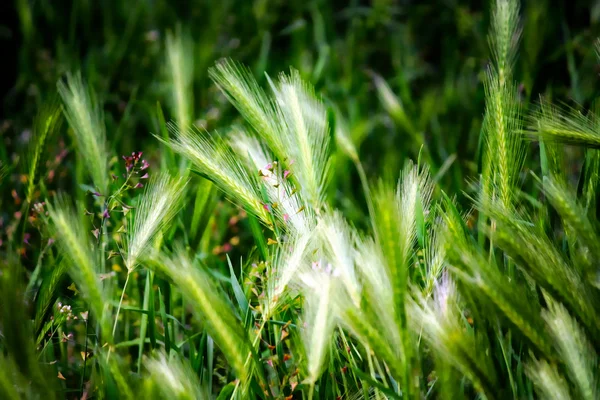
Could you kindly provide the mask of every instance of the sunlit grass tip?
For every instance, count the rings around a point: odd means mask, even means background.
[[[160,352],[150,358],[144,358],[144,365],[149,372],[149,376],[146,388],[150,396],[154,390],[158,390],[164,398],[179,399],[197,399],[202,400],[211,398],[201,384],[197,376],[192,367],[179,357],[176,353],[172,353],[168,356],[162,352]]]
[[[530,115],[529,120],[528,132],[551,142],[554,142],[579,145],[584,145],[593,148],[600,148],[600,118],[592,111],[585,113],[575,107],[564,104],[553,104],[542,98],[536,108],[534,108]]]
[[[278,116],[284,133],[283,138],[289,162],[296,164],[291,167],[296,175],[306,199],[317,211],[322,207],[329,176],[331,135],[325,107],[320,99],[316,95],[312,86],[301,79],[299,71],[291,70],[289,75],[284,74],[280,75],[278,84],[272,86],[279,115]]]
[[[186,127],[191,124],[193,115],[193,104],[194,100],[192,82],[193,84],[194,64],[194,44],[189,34],[183,32],[178,28],[175,33],[168,32],[166,36],[165,46],[166,50],[166,66],[167,72],[170,82],[170,105],[179,126]]]
[[[301,191],[297,190],[295,184],[290,178],[291,170],[286,170],[275,158],[268,148],[255,136],[239,127],[235,127],[228,137],[230,145],[242,159],[247,160],[247,165],[250,172],[254,171],[259,177],[263,194],[270,205],[273,216],[281,225],[283,230],[296,236],[300,236],[311,232],[316,224],[316,217],[312,207],[309,207],[302,195]]]
[[[173,138],[165,142],[161,137],[159,139],[192,162],[197,172],[214,183],[233,201],[238,203],[249,212],[257,216],[265,225],[269,226],[273,224],[272,216],[269,212],[261,196],[258,181],[258,172],[252,173],[233,150],[229,144],[215,133],[211,136],[207,132],[194,128],[183,128],[169,123]]]
[[[64,105],[64,112],[68,122],[73,131],[76,145],[78,150],[86,164],[94,184],[101,194],[107,193],[109,183],[108,168],[108,152],[103,109],[94,92],[83,80],[80,74],[67,74],[66,80],[57,82],[57,88]]]
[[[137,265],[140,259],[152,244],[154,238],[173,218],[181,208],[187,181],[182,178],[173,178],[164,173],[151,178],[133,213],[129,213],[130,223],[127,233],[125,263],[127,269],[130,273]]]
[[[293,70],[288,74],[281,74],[277,82],[268,79],[272,92],[271,97],[262,89],[249,70],[241,65],[230,60],[222,60],[210,72],[211,76],[265,144],[273,153],[276,159],[292,171],[306,200],[318,212],[323,204],[329,169],[331,133],[328,122],[326,109],[321,100],[316,95],[312,86],[301,79],[299,72]]]

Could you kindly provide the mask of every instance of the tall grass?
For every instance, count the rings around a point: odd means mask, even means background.
[[[263,3],[233,11],[252,15],[261,30],[260,40],[243,44],[257,59],[254,69],[224,56],[207,71],[199,71],[207,51],[225,55],[241,44],[212,32],[213,47],[203,47],[196,27],[185,26],[161,39],[157,31],[140,32],[136,24],[160,12],[143,3],[133,6],[123,42],[141,35],[167,77],[161,85],[133,90],[125,106],[104,93],[127,83],[102,78],[92,66],[58,81],[57,90],[63,105],[46,98],[35,122],[27,156],[8,159],[0,148],[0,184],[19,182],[0,202],[12,215],[0,211],[0,254],[7,256],[0,266],[0,396],[4,398],[92,398],[262,399],[597,398],[599,393],[598,360],[599,306],[597,192],[599,169],[597,113],[543,99],[529,105],[533,83],[533,53],[521,66],[518,49],[533,14],[537,22],[546,9],[536,3],[522,10],[517,0],[492,0],[487,37],[467,9],[452,9],[464,24],[455,35],[475,35],[474,45],[491,58],[488,66],[472,75],[449,65],[444,88],[415,90],[424,66],[408,44],[394,42],[394,79],[369,68],[358,73],[352,60],[379,43],[365,44],[360,34],[382,26],[404,32],[412,27],[394,23],[398,6],[384,2],[348,9],[341,19],[352,27],[345,38],[330,39],[328,6],[314,6],[296,22],[281,29]],[[308,14],[317,46],[317,57],[291,46],[297,68],[273,78],[252,73],[266,67],[271,46],[287,37],[304,48]],[[154,146],[142,156],[138,143],[117,133],[135,127],[138,119],[151,121]],[[237,23],[226,3],[200,8],[214,32]],[[574,94],[584,97],[573,52],[585,35],[564,48]],[[448,116],[467,107],[469,143],[458,132],[466,126]],[[107,46],[100,54],[117,65],[127,59]],[[19,14],[27,30],[33,9],[21,1]],[[155,96],[163,96],[174,122],[167,123]],[[203,83],[205,73],[222,93]],[[210,114],[202,123],[194,122],[200,112]],[[478,142],[478,155],[464,155]],[[523,46],[532,49],[532,37],[524,37]],[[136,118],[131,109],[152,114]],[[63,130],[60,123],[63,114],[69,126]]]
[[[101,194],[106,195],[109,183],[108,168],[108,152],[103,110],[94,92],[83,81],[81,74],[68,74],[65,82],[59,81],[57,85],[58,91],[63,102],[65,115],[73,132],[78,151],[85,161],[86,169],[91,176],[95,186]]]

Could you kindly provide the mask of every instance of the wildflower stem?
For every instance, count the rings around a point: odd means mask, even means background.
[[[86,368],[87,361],[88,347],[88,337],[89,317],[89,313],[88,311],[88,316],[85,320],[86,324],[85,333],[85,347],[84,354],[85,356],[83,362],[83,371],[81,376],[80,391],[80,398],[83,398],[84,383]]]
[[[115,319],[112,331],[112,336],[114,339],[118,321],[120,311],[124,297],[128,284],[130,275],[130,271],[128,271],[125,283],[124,284],[122,292],[117,310],[115,317]],[[107,362],[109,359],[112,348],[110,346],[107,355]]]
[[[315,383],[311,381],[309,389],[308,400],[312,400],[313,399]]]
[[[130,275],[130,272],[128,271],[125,283],[122,292],[117,310],[113,327],[112,334],[114,338],[115,334],[118,322],[119,315],[122,304],[127,287]]]
[[[265,326],[268,319],[266,316],[265,316],[257,333],[252,343],[252,352],[260,340],[261,336],[261,334]],[[236,385],[232,394],[231,398],[235,398],[235,395],[238,390],[240,384],[240,380],[237,380]],[[253,353],[250,353],[247,358],[245,362],[244,367],[246,367],[248,363],[251,359],[253,357]]]

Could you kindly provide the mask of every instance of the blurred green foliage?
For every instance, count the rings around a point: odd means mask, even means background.
[[[188,56],[193,58],[193,118],[208,128],[230,124],[232,113],[207,77],[207,68],[223,56],[248,64],[264,84],[264,72],[274,75],[292,66],[347,118],[348,126],[370,177],[385,170],[398,171],[405,157],[417,158],[420,152],[436,174],[448,159],[454,160],[440,178],[443,187],[455,192],[462,187],[463,179],[476,175],[483,104],[483,75],[490,56],[487,43],[488,4],[472,1],[375,1],[371,2],[287,1],[234,1],[204,2],[136,1],[132,2],[36,1],[18,0],[15,5],[19,22],[10,33],[19,44],[18,51],[11,60],[17,63],[17,75],[3,102],[4,113],[3,136],[6,149],[0,160],[10,166],[11,156],[23,149],[18,137],[29,128],[38,107],[53,93],[57,81],[68,72],[80,70],[105,104],[110,145],[121,155],[134,150],[152,151],[157,146],[148,133],[158,131],[155,115],[156,103],[165,104],[169,95],[164,49],[167,32],[185,32],[194,40]],[[540,94],[563,99],[569,98],[586,107],[595,94],[598,70],[591,44],[597,32],[600,6],[595,3],[533,1],[523,3],[523,38],[515,73],[524,99],[535,101]],[[337,179],[345,193],[351,192],[357,177],[341,168]],[[394,98],[392,103],[378,97],[377,82],[383,79]],[[176,117],[167,112],[167,120]]]
[[[199,391],[188,397],[239,392],[233,376],[243,376],[241,390],[260,393],[265,382],[279,378],[282,398],[299,384],[296,372],[276,359],[270,375],[261,369],[273,345],[276,355],[288,354],[300,340],[288,326],[299,306],[295,300],[265,329],[267,351],[244,358],[234,347],[220,350],[238,366],[251,364],[260,379],[245,381],[246,373],[235,375],[215,348],[216,343],[236,343],[244,352],[263,343],[251,343],[244,333],[257,327],[247,299],[255,299],[271,243],[256,217],[224,200],[213,184],[193,175],[182,202],[182,214],[156,240],[174,253],[163,261],[184,267],[166,272],[160,268],[128,271],[116,255],[122,244],[116,234],[127,226],[127,213],[140,203],[141,176],[120,187],[128,156],[141,151],[151,174],[178,171],[188,179],[189,164],[155,137],[168,137],[167,121],[190,122],[201,130],[226,132],[243,119],[209,77],[208,71],[219,59],[230,58],[247,66],[261,85],[293,67],[324,99],[332,131],[337,137],[327,201],[359,229],[369,229],[369,198],[365,195],[364,182],[395,181],[408,159],[429,167],[436,198],[441,198],[449,220],[460,226],[453,238],[465,236],[461,229],[473,229],[482,248],[457,240],[456,264],[470,251],[474,258],[464,261],[475,272],[481,264],[493,290],[503,286],[495,264],[503,265],[512,279],[515,266],[488,242],[490,228],[470,213],[463,228],[458,210],[469,210],[478,194],[479,174],[484,174],[485,71],[492,60],[488,38],[490,3],[481,1],[435,0],[310,1],[14,0],[4,13],[13,19],[0,26],[0,41],[8,44],[8,73],[0,78],[5,89],[0,117],[0,388],[24,387],[33,382],[29,392],[0,393],[7,398],[34,397],[40,388],[60,386],[65,398],[77,398],[91,391],[89,382],[95,379],[106,383],[105,398],[133,397],[131,386],[158,397],[180,390],[156,384],[167,372],[178,374],[181,384]],[[563,101],[576,108],[596,109],[599,70],[595,41],[600,34],[600,1],[524,0],[521,7],[522,37],[511,79],[517,83],[516,101],[527,116],[541,95],[549,101]],[[526,142],[527,158],[518,178],[522,192],[513,194],[542,216],[534,228],[519,219],[511,220],[502,211],[485,204],[476,204],[511,234],[496,237],[504,251],[519,261],[537,245],[551,247],[545,231],[562,250],[577,254],[578,249],[568,238],[596,229],[574,220],[564,230],[570,209],[595,218],[598,155],[572,146],[558,149],[555,143]],[[79,85],[97,98],[104,125],[110,193],[119,193],[125,205],[111,209],[106,193],[91,194],[97,190],[88,177],[96,160],[87,153],[84,159],[71,125],[59,120],[57,82],[67,82],[68,74],[79,73],[87,86]],[[67,273],[70,258],[56,249],[43,202],[65,191],[78,203],[66,219],[81,226],[106,257],[98,251],[81,258],[107,287],[96,297],[109,300],[88,306]],[[337,352],[326,363],[327,372],[344,370],[339,379],[322,378],[320,397],[369,386],[386,393],[392,390],[378,383],[370,355],[358,361],[359,353],[340,328],[335,342],[342,343],[347,352]],[[494,351],[493,368],[518,369],[514,379],[509,371],[498,383],[515,397],[532,395],[532,383],[524,377],[521,348],[510,330],[500,331],[490,347]],[[463,380],[444,358],[425,361],[431,379],[447,390],[447,398],[475,392],[466,383],[460,390],[448,383]],[[544,354],[546,343],[535,343],[536,334],[530,326],[542,326],[538,308],[531,312],[533,321],[507,318],[526,333],[524,342]],[[229,312],[220,316],[245,329],[210,336],[217,319],[206,306],[206,297]],[[79,341],[71,344],[65,321],[55,319],[65,298],[73,304],[79,324],[72,328]],[[108,349],[94,338],[111,336],[102,307],[118,308]],[[563,182],[578,186],[586,208],[580,210],[574,198],[562,198]],[[540,184],[533,176],[551,176],[559,182],[543,180],[553,207],[546,207]],[[184,299],[176,285],[195,280],[201,283]],[[470,334],[471,314],[485,321],[487,308],[466,311],[464,318]],[[427,243],[423,214],[418,222],[418,247]],[[542,269],[531,272],[540,281],[561,269]],[[468,300],[477,299],[478,291],[460,286]],[[346,137],[356,150],[355,158],[339,138]],[[574,262],[594,264],[584,251]],[[147,363],[148,349],[165,349]],[[181,244],[195,256],[193,262],[182,256]],[[499,300],[510,300],[514,292],[497,292]],[[584,237],[586,246],[593,248],[594,234]],[[90,306],[98,321],[87,324]],[[144,361],[152,378],[140,375]],[[542,110],[537,117],[554,129]],[[370,377],[357,366],[370,366]],[[552,312],[562,316],[560,307],[551,306]],[[519,291],[528,285],[519,280]],[[494,309],[493,299],[484,306]]]

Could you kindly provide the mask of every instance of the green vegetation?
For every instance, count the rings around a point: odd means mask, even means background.
[[[452,1],[351,3],[342,7],[326,1],[199,2],[184,6],[165,1],[56,2],[16,0],[20,47],[17,79],[4,100],[5,117],[0,124],[0,399],[42,398],[289,399],[557,398],[595,399],[600,396],[598,365],[600,326],[600,232],[597,195],[600,178],[600,112],[595,104],[600,45],[596,38],[599,7],[552,7],[545,1],[492,0],[484,9]]]

